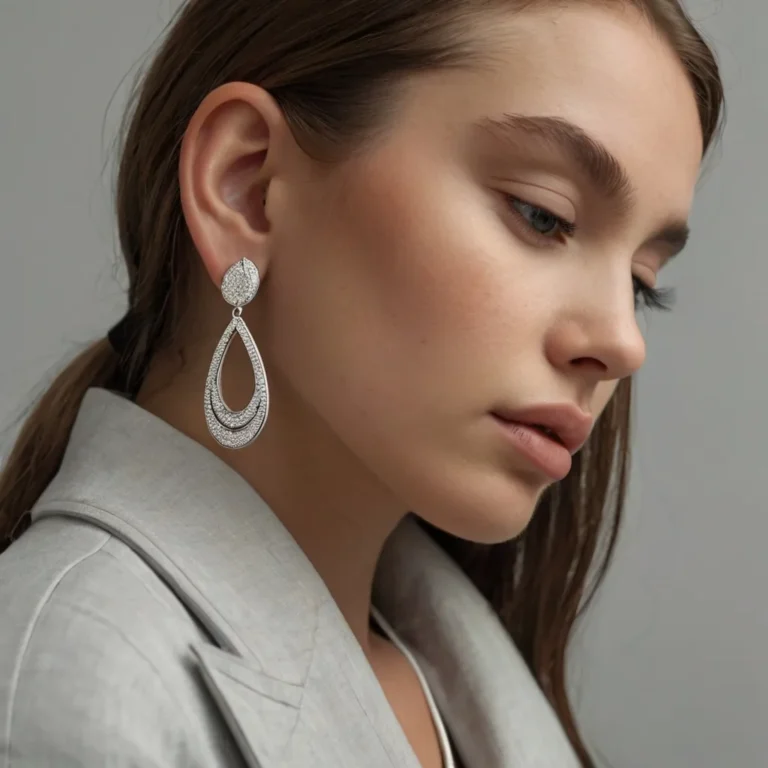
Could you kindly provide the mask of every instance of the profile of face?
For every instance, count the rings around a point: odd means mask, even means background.
[[[487,30],[488,67],[410,75],[385,131],[366,150],[332,166],[312,159],[296,144],[267,92],[244,83],[225,86],[196,114],[182,164],[182,193],[188,226],[206,269],[217,285],[227,267],[245,255],[257,264],[263,276],[263,290],[244,314],[264,357],[274,405],[260,442],[283,431],[324,430],[329,447],[335,441],[403,505],[438,527],[474,542],[496,542],[512,538],[525,528],[543,491],[556,480],[517,443],[493,413],[522,411],[537,405],[569,404],[595,422],[620,382],[641,368],[646,352],[637,312],[666,262],[681,246],[702,158],[702,134],[693,90],[681,63],[663,38],[635,13],[577,3],[494,18]],[[245,159],[259,154],[257,175]]]

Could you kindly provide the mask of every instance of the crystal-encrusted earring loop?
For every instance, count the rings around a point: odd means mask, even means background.
[[[269,406],[269,392],[265,369],[258,349],[242,316],[242,308],[252,301],[259,289],[260,278],[257,266],[245,258],[229,268],[223,279],[221,289],[223,298],[234,307],[232,320],[226,329],[216,348],[206,381],[204,406],[208,429],[219,444],[230,449],[244,448],[257,438],[266,422]],[[232,411],[225,403],[221,388],[221,374],[224,360],[235,335],[239,335],[248,353],[253,369],[255,384],[253,397],[244,410]]]

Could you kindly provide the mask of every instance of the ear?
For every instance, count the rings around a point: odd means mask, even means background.
[[[191,237],[211,279],[218,288],[228,268],[245,257],[254,262],[263,276],[267,269],[270,226],[267,210],[268,189],[280,167],[280,138],[287,129],[280,107],[264,89],[248,83],[227,83],[209,94],[196,111],[185,133],[181,147],[179,175],[182,208]]]

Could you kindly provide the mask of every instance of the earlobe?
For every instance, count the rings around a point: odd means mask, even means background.
[[[191,120],[184,137],[180,155],[179,178],[182,208],[190,235],[208,273],[215,284],[219,286],[227,269],[244,257],[253,260],[264,274],[266,267],[266,248],[270,227],[265,205],[266,193],[274,171],[273,131],[280,118],[279,108],[263,89],[247,83],[229,83],[213,92],[204,100]]]

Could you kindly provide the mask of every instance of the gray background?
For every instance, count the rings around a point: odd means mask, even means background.
[[[764,0],[701,0],[687,4],[719,52],[728,91],[729,121],[724,143],[708,167],[693,214],[693,242],[663,281],[679,287],[675,313],[648,319],[649,359],[640,376],[633,481],[627,525],[614,568],[596,606],[575,639],[573,684],[585,733],[615,768],[766,768],[768,764],[768,637],[765,470],[768,407],[765,402],[768,261],[765,256],[768,163],[767,50],[768,6]],[[7,424],[43,380],[82,343],[100,335],[123,312],[124,300],[111,218],[108,152],[126,95],[125,75],[132,72],[174,9],[176,0],[0,0],[0,424]],[[13,428],[0,438],[0,454],[9,447]]]

